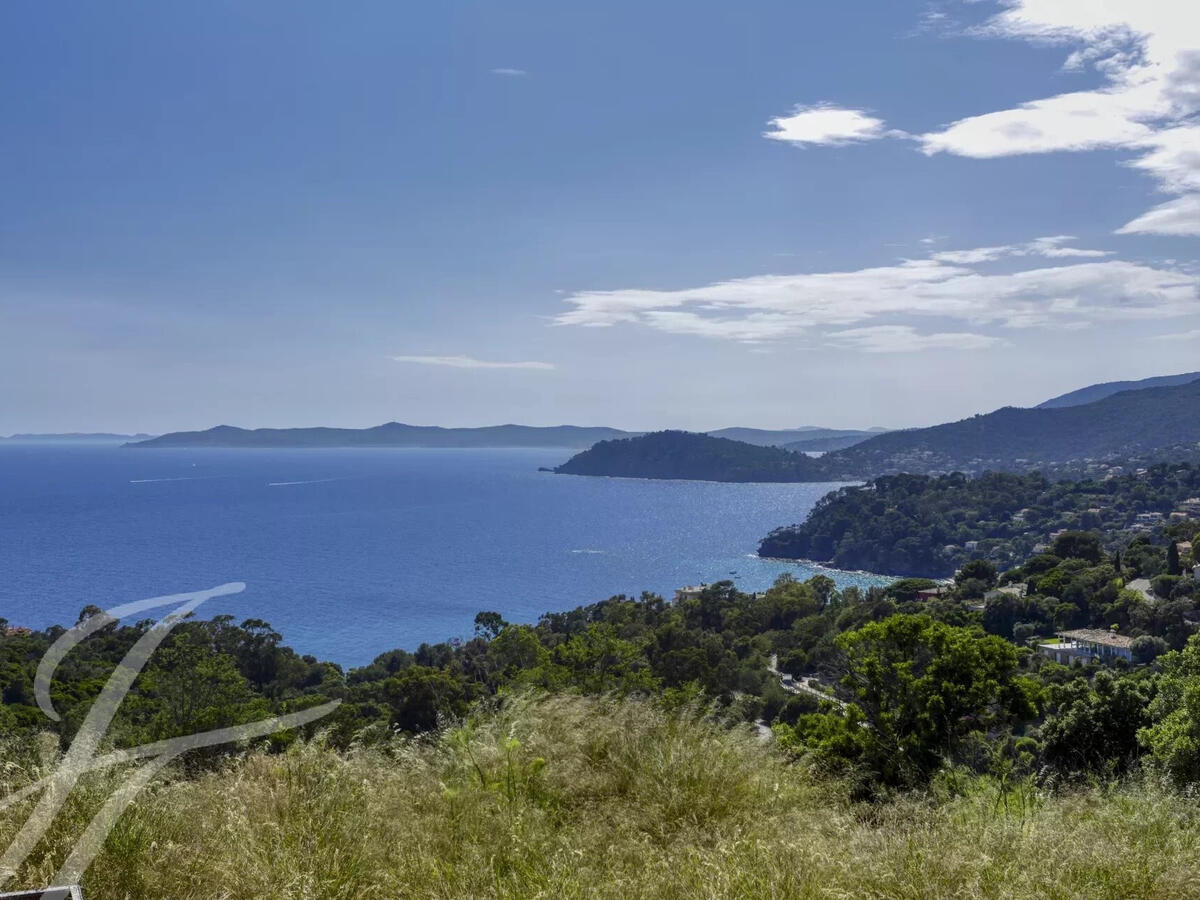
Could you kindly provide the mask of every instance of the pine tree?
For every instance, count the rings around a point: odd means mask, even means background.
[[[1171,539],[1167,549],[1167,574],[1177,576],[1182,574],[1182,568],[1177,543]]]

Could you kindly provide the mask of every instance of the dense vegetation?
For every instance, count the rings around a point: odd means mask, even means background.
[[[1180,502],[1200,495],[1200,467],[1189,464],[1159,464],[1143,472],[1097,480],[1051,482],[1039,474],[1024,475],[987,473],[975,479],[959,474],[940,476],[902,475],[881,477],[862,487],[845,487],[822,498],[804,523],[778,528],[764,539],[758,552],[763,556],[824,561],[836,567],[900,575],[948,576],[972,558],[987,558],[1003,569],[1024,562],[1059,529],[1098,530],[1108,535],[1112,550],[1125,540],[1139,513],[1169,514]]]
[[[742,482],[787,482],[823,480],[818,460],[775,447],[763,446],[684,431],[663,431],[632,438],[600,442],[553,470],[560,474]]]

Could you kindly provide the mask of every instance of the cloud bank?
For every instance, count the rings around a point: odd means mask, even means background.
[[[535,361],[487,361],[461,355],[449,356],[419,355],[396,355],[389,357],[394,361],[404,363],[471,369],[514,369],[537,370],[552,370],[556,367],[551,363]]]
[[[892,265],[845,271],[753,276],[677,290],[633,289],[577,292],[564,298],[571,308],[554,319],[557,325],[589,327],[638,326],[669,333],[754,343],[801,337],[823,344],[877,352],[959,349],[980,350],[999,345],[1004,338],[978,333],[980,328],[1022,329],[1038,326],[1081,328],[1107,321],[1167,320],[1200,314],[1200,276],[1169,266],[1099,258],[1105,253],[1064,246],[1067,236],[1051,236],[1019,245],[936,252],[924,259],[906,259]],[[1047,263],[1014,271],[995,271],[1005,257],[1042,257]],[[928,320],[931,329],[919,331],[913,320]],[[942,331],[948,321],[968,330]]]

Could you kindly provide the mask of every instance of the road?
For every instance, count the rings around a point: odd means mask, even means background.
[[[794,694],[807,693],[821,700],[829,701],[844,709],[845,703],[839,699],[828,694],[811,685],[814,680],[807,676],[797,679],[779,670],[777,666],[778,661],[777,654],[772,654],[770,658],[768,668],[779,680],[780,685],[784,690]]]

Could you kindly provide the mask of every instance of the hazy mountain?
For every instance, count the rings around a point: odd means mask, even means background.
[[[1094,384],[1053,398],[1038,405],[1037,409],[1061,408],[1092,403],[1117,393],[1129,390],[1139,390],[1148,388],[1176,386],[1192,382],[1200,379],[1200,372],[1148,378],[1138,381],[1122,381]]]
[[[383,446],[440,448],[537,447],[581,449],[603,440],[640,436],[641,432],[632,432],[614,428],[565,426],[541,427],[510,425],[474,428],[445,428],[433,426],[416,426],[393,422],[367,429],[325,428],[246,429],[224,425],[201,431],[177,432],[147,440],[148,436],[133,436],[131,446],[158,447],[334,447]],[[855,431],[806,426],[796,429],[775,430],[746,428],[726,428],[708,433],[715,437],[722,437],[760,446],[778,446],[801,439],[819,441],[869,435],[883,430]],[[824,450],[830,446],[815,446],[807,449]]]
[[[80,433],[50,433],[40,434],[15,434],[5,438],[0,438],[0,441],[25,442],[38,443],[60,442],[121,443],[131,441],[139,441],[149,439],[154,436],[147,434]]]
[[[793,443],[831,441],[847,438],[855,438],[864,439],[887,430],[875,428],[865,430],[835,429],[813,426],[802,426],[794,429],[773,430],[736,427],[725,428],[706,432],[709,436],[734,440],[761,446],[774,446],[785,447]],[[805,447],[795,449],[818,450],[835,449],[833,445]]]
[[[631,433],[612,428],[567,426],[539,427],[508,425],[474,428],[445,428],[434,426],[416,426],[393,422],[364,429],[326,428],[245,429],[224,425],[203,431],[173,433],[127,445],[133,447],[217,447],[240,448],[289,447],[409,447],[442,448],[515,448],[520,447],[581,448],[609,438],[627,436]]]
[[[825,436],[813,437],[784,444],[782,448],[796,452],[827,452],[847,448],[863,442],[881,433],[886,433],[884,429],[873,429],[868,431],[831,431]]]

